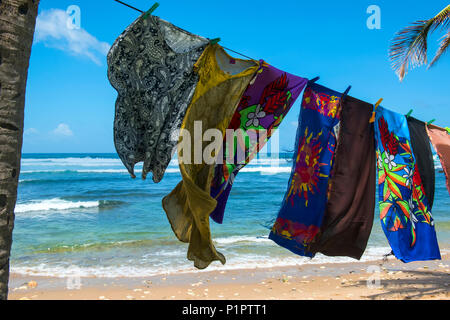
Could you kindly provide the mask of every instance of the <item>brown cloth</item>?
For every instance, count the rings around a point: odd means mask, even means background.
[[[450,136],[445,129],[431,124],[427,126],[427,130],[429,138],[440,159],[440,161],[446,177],[446,182],[447,188],[450,195],[450,183],[449,179],[450,171]]]
[[[348,256],[359,260],[364,252],[373,226],[375,203],[376,173],[376,163],[374,125],[369,122],[373,111],[373,105],[348,96],[342,102],[341,119],[336,153],[327,206],[320,232],[315,241],[311,246],[310,251],[314,253],[320,252],[328,256]]]

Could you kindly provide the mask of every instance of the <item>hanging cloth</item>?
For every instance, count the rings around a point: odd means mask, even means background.
[[[425,195],[429,203],[429,209],[431,210],[433,206],[435,187],[435,170],[433,156],[428,135],[426,128],[426,123],[408,115],[407,120],[411,141],[411,145],[421,179]]]
[[[136,163],[144,161],[142,175],[144,179],[149,172],[153,172],[153,181],[158,183],[162,179],[165,171],[170,161],[177,142],[177,133],[193,95],[199,77],[193,70],[194,65],[206,47],[208,40],[185,31],[155,16],[149,16],[146,20],[141,16],[131,24],[117,39],[108,53],[108,77],[111,84],[118,92],[118,97],[116,103],[114,126],[114,140],[117,153],[131,175],[135,178],[134,167]]]
[[[364,252],[372,229],[374,217],[375,200],[376,162],[374,132],[374,124],[369,122],[373,109],[373,105],[348,96],[343,99],[340,121],[339,135],[330,185],[329,197],[320,231],[310,248],[311,252],[315,253],[320,252],[329,256],[348,256],[359,260]]]
[[[292,171],[287,190],[285,195],[277,218],[269,235],[269,239],[297,254],[310,257],[314,255],[308,248],[314,240],[320,229],[324,213],[326,208],[329,180],[336,143],[336,130],[339,123],[341,94],[317,84],[308,84],[304,93],[299,119]]]
[[[264,146],[278,127],[306,85],[308,80],[282,71],[264,62],[255,81],[248,86],[234,114],[227,131],[231,130],[232,135],[228,134],[224,137],[223,149],[220,155],[223,159],[222,163],[216,165],[214,178],[211,187],[211,196],[217,200],[217,206],[211,214],[211,218],[218,223],[222,223],[226,204],[235,178],[239,171],[249,163]],[[231,145],[227,145],[226,141],[232,141]]]
[[[375,130],[378,164],[378,179],[380,214],[382,228],[396,257],[404,262],[440,259],[440,254],[430,206],[423,186],[421,177],[411,144],[411,140],[406,117],[378,106],[376,111]],[[425,152],[424,149],[417,152]]]
[[[221,253],[217,252],[212,242],[209,221],[209,216],[216,206],[217,202],[210,195],[210,187],[214,173],[215,159],[211,162],[205,160],[204,154],[211,155],[215,153],[216,159],[221,148],[225,131],[246,88],[258,70],[260,64],[256,61],[236,59],[228,55],[218,44],[207,47],[195,66],[200,78],[193,99],[182,124],[178,149],[179,166],[183,179],[170,194],[163,199],[162,203],[173,230],[180,241],[189,242],[188,259],[194,261],[194,266],[200,269],[206,268],[213,261],[218,260],[225,264],[225,258]],[[203,141],[202,136],[210,128],[223,135],[217,138],[218,146],[209,152],[209,142]]]
[[[438,155],[444,172],[446,177],[446,183],[449,194],[450,194],[450,136],[446,129],[430,124],[426,126],[428,135],[432,144]]]

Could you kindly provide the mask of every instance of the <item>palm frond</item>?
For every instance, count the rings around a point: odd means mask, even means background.
[[[440,46],[435,56],[429,65],[428,68],[432,67],[439,59],[442,55],[442,54],[446,52],[450,45],[450,31],[445,35],[443,36],[441,41]]]
[[[428,20],[419,20],[413,23],[409,26],[396,33],[391,45],[389,52],[389,56],[393,67],[400,79],[402,81],[409,68],[413,68],[427,63],[427,38],[429,33],[435,31],[438,27],[446,28],[449,26],[450,20],[450,5],[445,8],[433,18]]]
[[[411,25],[398,32],[392,42],[390,49],[389,55],[392,62],[392,66],[401,80],[403,79],[409,67],[415,67],[427,63],[427,38],[431,25],[429,21],[425,20],[421,20],[415,22]]]
[[[449,26],[450,22],[450,5],[449,5],[446,7],[439,13],[433,18],[430,20],[434,20],[434,29],[438,28],[439,27],[446,28]]]

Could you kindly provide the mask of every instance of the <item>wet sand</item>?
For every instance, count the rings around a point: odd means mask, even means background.
[[[9,299],[16,300],[141,300],[256,300],[317,300],[378,299],[436,299],[447,300],[450,296],[450,255],[445,251],[441,261],[415,262],[406,264],[393,258],[378,261],[335,264],[314,264],[285,267],[265,268],[172,274],[141,278],[98,278],[92,277],[76,280],[70,279],[33,276],[11,275]]]

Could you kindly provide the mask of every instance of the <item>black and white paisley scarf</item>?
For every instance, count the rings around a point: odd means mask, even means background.
[[[194,65],[206,47],[208,40],[185,31],[155,16],[149,16],[146,20],[141,16],[120,35],[111,48],[107,56],[108,66],[108,77],[111,84],[118,92],[115,109],[114,132],[114,140],[117,153],[134,179],[134,164],[144,161],[142,176],[144,180],[149,172],[153,172],[153,182],[160,182],[175,150],[178,139],[178,132],[198,81],[198,76],[193,70]]]

